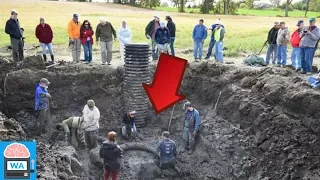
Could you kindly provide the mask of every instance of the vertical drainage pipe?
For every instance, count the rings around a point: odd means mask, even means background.
[[[150,48],[148,44],[126,44],[125,47],[125,54],[124,77],[124,90],[123,88],[124,96],[124,102],[126,110],[131,111],[135,110],[136,114],[135,121],[136,127],[145,127],[147,124],[147,111],[149,104],[149,100],[145,91],[141,84],[145,83],[149,83],[150,81],[149,59],[151,54],[150,52]]]

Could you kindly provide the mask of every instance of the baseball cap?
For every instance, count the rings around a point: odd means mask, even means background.
[[[305,22],[303,20],[299,20],[297,23],[297,26],[301,26],[299,25]]]
[[[18,12],[16,10],[12,10],[11,13],[11,15],[15,15],[14,14],[18,15]]]
[[[221,20],[217,19],[219,20],[216,20],[215,24],[217,25],[221,25],[221,23],[222,25]]]
[[[78,19],[79,17],[79,15],[77,14],[73,14],[73,18]]]
[[[184,109],[186,109],[188,107],[192,106],[190,102],[186,102],[184,105]]]
[[[160,16],[158,15],[154,15],[154,18],[159,18],[160,20]]]
[[[315,22],[316,20],[316,18],[315,17],[311,17],[309,20],[309,22]]]
[[[44,83],[48,85],[51,83],[49,82],[48,79],[45,78],[41,78],[40,83]]]
[[[165,20],[171,19],[171,17],[170,16],[166,16]]]
[[[132,115],[136,114],[136,111],[131,111],[128,113]]]

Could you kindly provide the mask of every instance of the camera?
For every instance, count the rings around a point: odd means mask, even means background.
[[[309,31],[305,30],[302,32],[306,33]]]

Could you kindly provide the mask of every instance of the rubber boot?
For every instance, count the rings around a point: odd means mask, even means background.
[[[54,64],[54,55],[51,55],[51,63]]]
[[[47,62],[47,59],[46,54],[43,54],[44,61]]]

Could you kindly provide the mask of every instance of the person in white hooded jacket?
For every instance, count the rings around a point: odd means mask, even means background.
[[[83,112],[83,116],[84,120],[83,121],[82,128],[85,132],[85,141],[89,150],[93,149],[93,148],[97,147],[97,137],[99,126],[100,113],[99,109],[95,106],[95,104],[93,100],[88,100],[86,105],[84,107]]]
[[[119,29],[118,33],[118,37],[120,41],[120,48],[121,60],[124,61],[124,57],[125,45],[131,43],[132,35],[131,29],[128,26],[126,22],[127,21],[122,21],[122,23]]]

